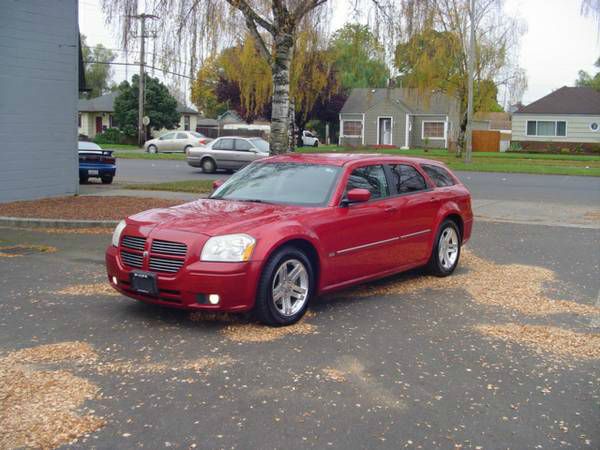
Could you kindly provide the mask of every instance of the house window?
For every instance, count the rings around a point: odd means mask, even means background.
[[[590,129],[593,131],[598,131],[600,128],[599,124],[596,122],[592,122],[590,125]]]
[[[184,129],[185,131],[189,131],[190,129],[190,117],[189,115],[185,115],[184,118]]]
[[[422,139],[445,139],[445,122],[441,121],[424,121],[422,129]]]
[[[112,128],[117,128],[118,126],[118,124],[116,120],[112,114],[110,115],[109,116],[109,127]]]
[[[362,121],[343,121],[343,128],[342,132],[343,136],[348,137],[362,137]]]
[[[527,121],[527,136],[562,137],[566,136],[566,121]]]

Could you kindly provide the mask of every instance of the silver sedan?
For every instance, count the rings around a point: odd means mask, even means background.
[[[232,136],[218,138],[204,146],[194,147],[187,151],[187,161],[190,166],[195,167],[201,167],[205,173],[212,173],[219,169],[226,169],[233,170],[238,169],[256,160],[269,156],[269,143],[262,138],[254,137],[249,138]]]
[[[187,150],[195,146],[208,144],[211,140],[201,133],[190,131],[173,131],[162,135],[158,138],[149,140],[144,143],[144,148],[148,153],[169,152],[187,152]]]

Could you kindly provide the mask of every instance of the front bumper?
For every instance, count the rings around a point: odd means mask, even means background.
[[[157,273],[157,285],[159,292],[157,297],[135,293],[130,286],[130,273],[135,269],[130,269],[123,264],[119,256],[117,248],[111,246],[107,249],[105,258],[108,278],[111,285],[123,295],[145,302],[179,309],[236,312],[248,311],[253,308],[257,286],[261,268],[259,260],[243,263],[221,263],[196,261],[183,266],[176,274],[169,274]],[[208,303],[209,294],[218,294],[220,298],[219,304],[213,305]],[[117,281],[116,285],[113,281],[114,276]]]

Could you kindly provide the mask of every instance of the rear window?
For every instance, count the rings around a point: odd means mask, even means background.
[[[432,180],[437,187],[451,186],[455,184],[454,180],[447,170],[437,166],[427,165],[421,165],[423,169]]]

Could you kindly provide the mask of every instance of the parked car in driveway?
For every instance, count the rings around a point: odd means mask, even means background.
[[[312,132],[307,130],[303,130],[301,140],[303,146],[318,147],[319,145],[319,140],[317,136],[312,133]]]
[[[187,152],[187,150],[195,146],[201,145],[205,145],[211,141],[211,139],[198,132],[192,131],[173,131],[162,135],[157,138],[149,140],[144,143],[144,148],[148,153],[171,152]]]
[[[218,138],[204,146],[190,148],[187,153],[187,161],[190,166],[195,167],[201,167],[205,173],[212,173],[219,169],[239,169],[256,160],[269,156],[269,143],[263,139],[258,137],[248,137],[229,136]]]
[[[111,184],[116,173],[116,159],[112,155],[112,150],[104,150],[98,145],[92,142],[80,141],[78,142],[79,176],[80,183],[86,183],[91,178],[100,178],[103,184]]]
[[[238,312],[252,310],[262,322],[271,325],[289,325],[302,317],[311,298],[317,295],[422,266],[437,276],[449,276],[458,265],[462,245],[470,238],[473,221],[470,192],[444,164],[429,160],[380,155],[308,154],[285,154],[256,161],[232,176],[215,190],[209,198],[169,208],[146,211],[127,218],[118,224],[106,253],[107,274],[111,285],[124,295],[149,303],[190,310]]]

